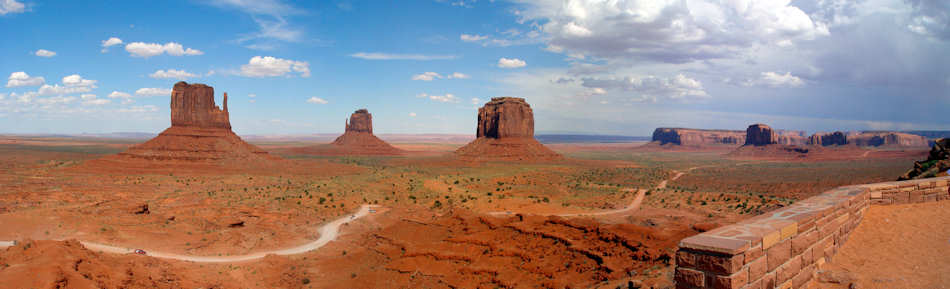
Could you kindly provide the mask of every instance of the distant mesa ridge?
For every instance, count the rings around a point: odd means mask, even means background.
[[[534,137],[534,125],[533,112],[530,106],[523,98],[507,97],[495,97],[478,110],[476,139],[468,144],[456,150],[455,154],[462,159],[507,160],[555,160],[563,157],[540,143]]]
[[[737,146],[744,145],[761,146],[771,144],[805,146],[830,146],[851,145],[863,147],[924,147],[929,145],[927,138],[922,136],[901,132],[880,131],[817,133],[807,137],[803,131],[775,130],[764,124],[753,124],[745,131],[734,130],[678,128],[664,127],[655,129],[651,139],[654,144],[681,146]],[[749,129],[753,130],[755,135],[749,136]]]

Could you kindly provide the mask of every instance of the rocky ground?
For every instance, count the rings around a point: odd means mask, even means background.
[[[283,159],[280,167],[236,166],[178,163],[166,166],[137,166],[107,165],[93,160],[121,152],[128,143],[36,139],[0,144],[0,240],[81,240],[189,255],[224,256],[290,247],[319,238],[318,226],[353,211],[365,202],[380,205],[379,212],[341,227],[341,236],[321,249],[294,256],[269,256],[260,261],[229,264],[201,264],[85,250],[76,242],[25,241],[0,253],[0,279],[43,288],[67,279],[70,284],[98,284],[102,288],[233,288],[232,284],[253,288],[334,288],[343,283],[352,288],[393,287],[397,288],[503,286],[532,288],[570,284],[608,288],[634,283],[663,288],[670,286],[671,266],[667,260],[681,237],[751,216],[747,211],[760,197],[719,185],[727,180],[696,167],[734,166],[740,162],[723,158],[720,152],[640,152],[627,145],[552,145],[565,159],[538,163],[472,162],[454,158],[450,149],[429,144],[395,144],[429,152],[395,157],[312,157],[260,146]],[[790,194],[793,187],[769,186],[777,176],[811,178],[810,187],[864,182],[883,172],[907,170],[910,160],[859,170],[845,162],[829,167],[813,162],[769,166],[765,189]],[[550,218],[547,214],[572,214],[623,209],[644,189],[652,189],[638,210],[594,217]],[[795,196],[778,199],[765,198],[759,210],[794,202]],[[686,174],[661,191],[652,188],[686,170]],[[22,277],[22,271],[43,272],[42,278]],[[504,264],[509,270],[490,269]],[[488,213],[513,212],[497,216]]]

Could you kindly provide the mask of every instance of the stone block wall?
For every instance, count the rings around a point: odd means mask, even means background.
[[[945,200],[950,199],[949,177],[840,187],[796,203],[790,206],[684,239],[680,243],[676,258],[675,282],[677,288],[691,289],[706,288],[755,289],[790,288],[803,288],[814,276],[819,266],[830,260],[847,239],[851,231],[860,223],[867,208],[871,205],[881,205]]]

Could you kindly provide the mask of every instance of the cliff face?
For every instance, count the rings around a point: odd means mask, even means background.
[[[844,145],[848,144],[848,138],[842,131],[837,131],[833,133],[817,133],[809,137],[809,145],[831,146],[834,145]]]
[[[534,122],[532,109],[523,98],[503,97],[496,97],[479,109],[476,139],[456,151],[456,155],[464,159],[534,160],[546,160],[561,159],[560,155],[552,151],[534,139]]]
[[[927,160],[914,162],[914,168],[905,173],[904,175],[898,178],[899,181],[912,179],[929,178],[939,176],[945,176],[950,168],[950,139],[941,138],[936,140],[929,153]]]
[[[767,125],[763,124],[753,124],[748,127],[746,131],[746,140],[745,145],[761,146],[778,143],[777,138],[771,127]]]
[[[352,114],[346,124],[345,128],[345,132],[356,132],[373,133],[372,116],[367,109],[359,109]]]
[[[745,132],[741,131],[719,130],[706,130],[678,128],[656,128],[653,134],[652,141],[657,142],[662,145],[665,144],[672,144],[688,146],[719,145],[740,145],[745,137]]]
[[[144,143],[133,146],[116,157],[127,160],[178,161],[192,162],[197,161],[227,161],[236,163],[256,162],[278,160],[279,158],[269,155],[266,151],[245,142],[231,131],[227,106],[227,93],[224,94],[223,111],[214,103],[214,87],[202,84],[189,84],[185,82],[179,82],[174,85],[171,96],[171,126],[156,137]]]
[[[505,97],[496,97],[479,109],[478,118],[478,123],[476,135],[479,138],[483,137],[490,138],[523,137],[534,137],[534,128],[533,111],[523,98]]]
[[[223,102],[224,110],[220,109],[215,103],[214,98],[214,91],[213,87],[202,84],[189,84],[183,81],[175,84],[172,91],[171,100],[171,122],[172,126],[177,126],[207,128],[219,128],[230,129],[229,115],[227,107],[227,93],[224,94]]]
[[[331,144],[335,146],[334,148],[326,148],[316,147],[303,148],[297,151],[306,154],[329,155],[395,155],[402,154],[403,151],[392,146],[388,143],[380,139],[373,134],[372,116],[367,109],[359,109],[352,114],[346,123],[344,134],[335,139]]]
[[[929,145],[928,141],[925,137],[911,134],[896,132],[863,132],[848,136],[848,142],[860,146],[892,146],[915,147],[925,147]]]

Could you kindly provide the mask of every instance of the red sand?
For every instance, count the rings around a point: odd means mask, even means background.
[[[950,201],[937,202],[913,204],[870,207],[862,221],[832,260],[821,268],[824,273],[819,273],[819,281],[810,288],[848,288],[851,278],[858,288],[950,288],[950,228],[945,220],[950,219]],[[837,279],[838,283],[831,283],[831,279]]]

